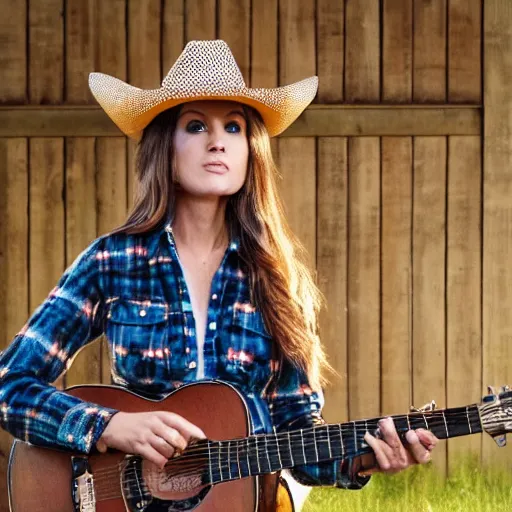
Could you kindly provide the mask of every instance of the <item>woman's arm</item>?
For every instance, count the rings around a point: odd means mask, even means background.
[[[35,312],[11,344],[0,356],[0,426],[18,438],[40,446],[55,447],[87,453],[99,438],[109,420],[116,411],[85,402],[58,390],[50,385],[68,368],[76,352],[101,332],[101,325],[98,325],[103,300],[100,271],[102,248],[102,238],[86,249],[66,271],[56,287],[45,301]]]

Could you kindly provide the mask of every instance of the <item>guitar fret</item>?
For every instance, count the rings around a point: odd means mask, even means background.
[[[408,430],[411,430],[410,417],[408,413],[406,416],[408,428]]]
[[[353,421],[353,425],[354,443],[354,453],[357,453],[358,450],[357,449],[358,446],[357,441],[357,436],[356,423],[357,422]]]
[[[305,451],[305,447],[303,433],[303,429],[301,428],[300,430],[301,436],[302,452],[303,450],[304,464],[308,463],[307,462],[307,460]]]
[[[279,462],[279,466],[282,467],[282,463],[280,451],[279,438],[276,432],[274,435],[276,441],[278,458]]]
[[[318,449],[316,438],[316,430],[314,426],[313,429],[313,442],[316,456],[316,460],[317,464],[319,462],[319,458]]]
[[[269,466],[269,471],[272,471],[272,465],[270,459],[268,448],[268,439],[266,435],[265,437],[265,449],[267,457],[268,464]]]
[[[446,431],[447,439],[450,437],[449,434],[448,427],[446,419],[445,413],[443,410],[442,415]]]
[[[287,433],[288,435],[288,442],[290,453],[290,457],[292,465],[292,467],[295,466],[295,462],[294,462],[292,449],[291,442],[290,433],[289,429]]]
[[[331,443],[330,436],[329,426],[327,426],[327,438],[328,442],[329,458],[330,458],[334,457],[332,455]]]
[[[208,447],[209,461],[210,482],[213,483],[213,476],[212,465],[211,448],[211,444],[209,440],[207,443]]]
[[[232,479],[231,466],[230,453],[230,449],[231,441],[228,441],[228,449],[227,453],[228,465],[228,471],[230,481]]]
[[[241,471],[240,456],[239,452],[240,444],[239,442],[236,442],[237,450],[237,463],[239,475],[239,478],[242,478]]]
[[[222,468],[222,463],[221,465],[222,457],[221,459],[222,451],[222,441],[220,441],[218,442],[219,454],[218,459],[219,471],[220,479],[221,483],[223,481]]]
[[[258,441],[258,437],[257,436],[253,439],[255,439],[256,457],[257,462],[258,472],[260,474],[262,473],[260,464],[259,455]]]
[[[251,476],[251,471],[249,455],[249,437],[247,437],[246,440],[247,450],[246,454],[248,471],[248,475]]]
[[[429,429],[429,428],[427,420],[425,414],[421,415],[423,416],[423,419],[425,423],[425,427],[428,431]]]
[[[340,438],[341,452],[342,458],[344,458],[345,454],[345,450],[344,443],[343,439],[342,428],[341,424],[338,424],[338,426]]]
[[[466,413],[469,429],[470,434],[474,433],[472,431],[472,429],[471,424],[469,416],[469,406],[467,406],[466,409]]]

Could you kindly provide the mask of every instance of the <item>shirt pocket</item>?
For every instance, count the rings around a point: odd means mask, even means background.
[[[234,307],[232,315],[227,314],[227,319],[224,325],[224,339],[221,359],[223,372],[226,379],[248,388],[252,391],[256,391],[265,385],[270,375],[270,361],[272,353],[272,338],[266,329],[260,311],[245,311]]]
[[[117,299],[111,303],[107,317],[106,332],[110,347],[114,377],[117,382],[147,392],[163,392],[162,386],[166,387],[170,379],[170,366],[169,362],[172,354],[168,345],[168,338],[169,316],[168,305],[162,301],[137,301],[126,299]]]

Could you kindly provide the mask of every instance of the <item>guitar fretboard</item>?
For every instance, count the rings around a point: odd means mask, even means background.
[[[209,463],[209,482],[214,484],[246,477],[265,474],[297,466],[347,458],[371,452],[371,448],[364,442],[364,435],[367,431],[373,434],[377,431],[379,418],[339,424],[329,424],[298,430],[252,436],[246,438],[222,441],[211,441],[207,444]],[[423,428],[432,431],[439,439],[443,439],[483,432],[477,405],[471,406],[392,417],[399,435],[409,430]]]

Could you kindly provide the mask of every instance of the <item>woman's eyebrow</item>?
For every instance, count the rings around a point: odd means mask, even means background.
[[[180,112],[179,117],[180,118],[184,115],[190,113],[196,114],[206,118],[206,114],[196,110],[190,109],[185,111]],[[245,120],[245,116],[243,112],[239,110],[234,110],[229,112],[229,113],[225,115],[225,118],[229,117],[232,115],[238,115],[244,118]]]

